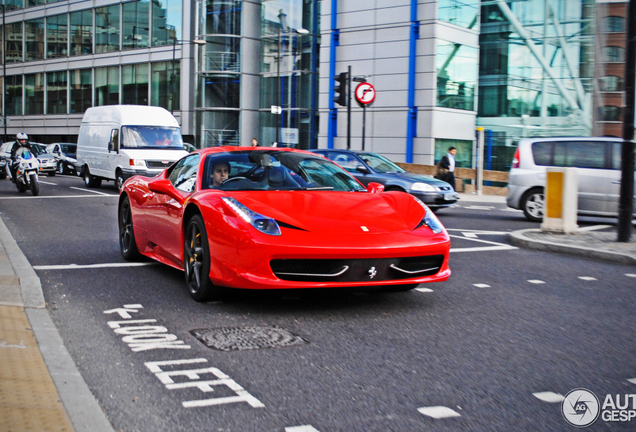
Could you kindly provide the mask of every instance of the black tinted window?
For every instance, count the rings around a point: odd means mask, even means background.
[[[568,141],[566,142],[557,142],[554,151],[554,166],[586,168],[606,168],[606,151],[608,143],[604,142]]]
[[[552,151],[554,143],[552,142],[537,142],[532,144],[532,150],[534,161],[536,165],[544,166],[548,166],[552,165]]]

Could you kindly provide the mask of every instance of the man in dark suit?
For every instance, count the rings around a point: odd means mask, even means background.
[[[454,190],[456,190],[455,179],[454,170],[455,172],[455,155],[457,151],[455,147],[450,147],[447,154],[443,156],[439,164],[440,167],[443,168],[448,169],[448,172],[443,180],[450,184]]]

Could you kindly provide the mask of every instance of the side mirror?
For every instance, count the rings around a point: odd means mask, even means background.
[[[379,193],[383,192],[385,188],[382,184],[374,182],[370,182],[367,186],[367,190],[371,193]]]
[[[114,150],[114,144],[111,140],[108,145],[108,148],[109,152],[115,151]]]
[[[174,188],[172,184],[169,179],[162,178],[164,179],[159,179],[148,182],[148,187],[150,191],[156,193],[160,194],[167,195],[176,200],[181,201],[183,198]]]
[[[368,174],[370,173],[368,169],[363,165],[359,165],[356,167],[356,171],[363,174]]]

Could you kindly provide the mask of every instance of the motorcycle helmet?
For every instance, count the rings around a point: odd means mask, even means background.
[[[28,135],[26,133],[22,132],[21,132],[17,134],[16,137],[17,140],[28,140]]]

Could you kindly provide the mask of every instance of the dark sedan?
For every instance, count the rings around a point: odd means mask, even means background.
[[[407,192],[417,197],[433,210],[452,206],[458,201],[458,195],[448,183],[429,176],[409,173],[385,157],[373,152],[329,149],[317,149],[312,151],[325,157],[340,165],[366,186],[371,182],[382,183],[387,191],[398,190]]]

